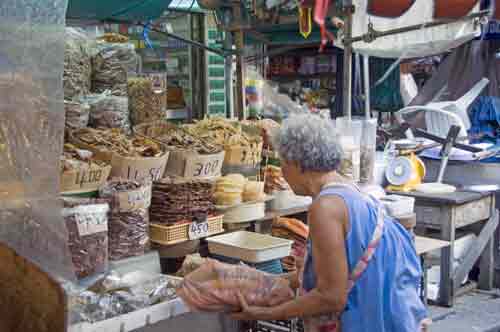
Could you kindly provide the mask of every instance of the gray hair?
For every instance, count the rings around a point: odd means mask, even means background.
[[[303,171],[307,171],[328,172],[337,170],[340,164],[342,157],[342,150],[336,132],[333,121],[311,114],[306,114],[302,115],[295,115],[286,120],[283,124],[277,136],[277,145],[279,149],[280,156],[285,160],[297,162]]]

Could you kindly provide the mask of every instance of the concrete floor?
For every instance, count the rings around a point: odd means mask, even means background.
[[[429,331],[434,332],[500,332],[500,290],[490,292],[485,292],[475,291],[458,298],[457,302],[453,308],[444,308],[432,306],[429,308],[430,314],[434,322]]]

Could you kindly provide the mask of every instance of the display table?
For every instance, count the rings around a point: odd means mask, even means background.
[[[416,236],[415,239],[415,247],[417,253],[421,259],[422,269],[423,273],[422,282],[422,292],[421,297],[423,302],[427,305],[428,291],[428,270],[429,266],[427,260],[427,255],[432,252],[438,250],[448,247],[450,243],[446,241],[438,240],[424,237]]]
[[[407,193],[397,192],[390,192],[394,194],[410,196],[416,198],[415,207],[417,218],[417,227],[416,232],[420,235],[425,234],[427,230],[439,230],[441,240],[450,242],[450,246],[443,249],[441,257],[441,274],[439,304],[446,306],[453,306],[455,295],[462,282],[471,270],[476,262],[480,259],[480,269],[479,288],[485,290],[491,290],[493,286],[494,258],[494,233],[498,225],[498,213],[495,207],[495,198],[493,194],[488,192],[483,193],[458,191],[454,193],[444,194],[425,194],[414,192]],[[461,263],[455,270],[453,269],[455,240],[457,230],[474,227],[474,232],[478,234],[477,239],[468,251]]]

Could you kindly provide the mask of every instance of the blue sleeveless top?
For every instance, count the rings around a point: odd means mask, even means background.
[[[358,332],[362,331],[379,332],[415,332],[419,330],[420,322],[428,317],[426,309],[419,296],[419,291],[422,273],[419,259],[414,248],[412,236],[402,226],[390,217],[386,217],[382,239],[366,269],[349,294],[345,311],[342,315],[341,322],[342,332]],[[341,187],[331,187],[323,190],[319,196],[334,195],[343,199],[348,209],[350,228],[345,241],[345,245],[349,271],[353,270],[365,251],[371,239],[377,223],[377,207],[360,193],[351,188]],[[312,251],[311,238],[308,242],[308,252],[304,267],[303,286],[306,291],[310,291],[316,287],[316,280]]]

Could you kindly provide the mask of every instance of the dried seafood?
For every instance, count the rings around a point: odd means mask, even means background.
[[[199,122],[191,126],[187,126],[188,131],[193,135],[201,139],[209,141],[215,144],[221,145],[225,147],[240,146],[249,147],[262,142],[261,136],[256,135],[254,136],[246,133],[238,123],[232,122],[222,119],[207,119]]]
[[[152,198],[150,217],[151,223],[164,224],[170,225],[179,223],[188,222],[201,215],[207,216],[215,213],[215,207],[212,201],[212,197],[214,190],[214,183],[207,181],[200,181],[170,178],[166,178],[153,183]]]
[[[74,28],[66,28],[65,33],[66,38],[65,43],[64,71],[63,78],[64,98],[69,101],[89,93],[91,86],[91,73],[92,75],[90,48],[90,41],[84,33]]]
[[[83,143],[97,150],[117,153],[118,154],[125,157],[160,157],[165,153],[159,144],[147,138],[137,136],[129,137],[124,134],[118,129],[101,129],[85,128],[72,133],[75,145]]]
[[[104,166],[107,164],[105,162],[98,160],[92,160],[92,152],[76,148],[74,145],[68,143],[64,145],[64,149],[63,154],[60,159],[60,166],[61,172],[69,171],[79,169],[84,169],[91,168],[93,165],[98,166]]]
[[[87,100],[90,106],[90,110],[89,125],[94,128],[117,128],[121,129],[126,133],[131,133],[131,127],[129,118],[130,114],[129,111],[128,98],[126,97],[111,96],[103,94],[105,95],[95,95],[88,98]]]
[[[84,278],[97,273],[105,272],[108,266],[108,242],[107,213],[109,209],[106,204],[101,204],[83,203],[75,207],[75,203],[65,202],[65,207],[62,212],[69,234],[68,245],[72,256],[72,260],[75,268],[75,272],[78,278]]]
[[[64,101],[65,114],[66,120],[65,124],[67,128],[71,130],[84,128],[88,126],[89,123],[90,107],[87,103],[80,103],[76,102]]]
[[[144,255],[149,248],[149,216],[150,194],[151,188],[150,184],[141,184],[135,181],[123,180],[115,180],[107,183],[100,191],[100,198],[108,200],[111,210],[109,218],[109,254],[112,261],[138,256]],[[134,204],[129,204],[125,207],[120,205],[120,196],[128,195],[127,202],[131,197],[135,197]],[[145,194],[135,195],[142,189]]]
[[[99,51],[92,59],[93,70],[92,81],[92,91],[98,93],[102,93],[108,90],[114,95],[119,96],[127,96],[127,84],[128,74],[137,74],[137,68],[138,58],[133,45],[129,44],[109,43],[100,43],[98,46]]]
[[[130,114],[133,125],[164,119],[165,115],[163,111],[166,105],[166,100],[162,93],[157,93],[153,90],[153,86],[151,80],[144,78],[128,78],[128,86],[129,104]]]
[[[130,39],[126,36],[116,33],[106,33],[97,39],[105,41],[109,43],[127,43],[129,40]]]

